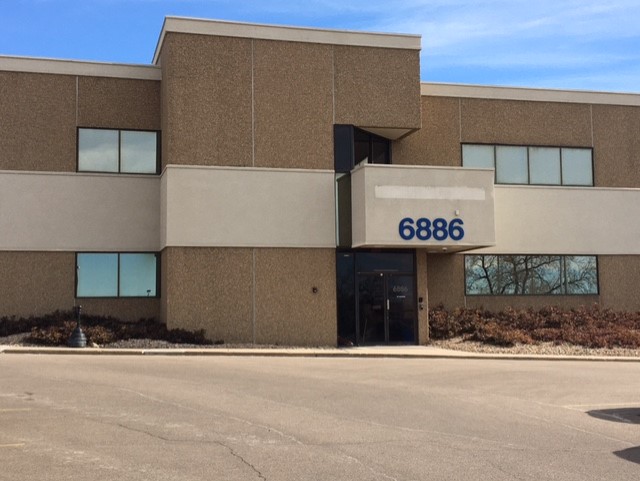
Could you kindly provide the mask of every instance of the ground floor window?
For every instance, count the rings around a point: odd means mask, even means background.
[[[76,297],[158,297],[158,254],[154,253],[77,253],[76,258],[76,270],[77,274],[76,289]]]
[[[465,291],[467,295],[598,295],[598,273],[596,256],[540,255],[465,255]]]

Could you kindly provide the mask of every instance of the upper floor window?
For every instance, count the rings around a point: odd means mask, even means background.
[[[470,167],[491,168],[495,169],[495,181],[499,184],[567,185],[572,186],[593,186],[593,171],[592,148],[546,147],[470,144],[462,144],[462,159],[463,167]]]
[[[140,131],[78,128],[78,171],[91,172],[133,173],[150,174],[158,173],[159,160],[158,133],[154,131]]]
[[[387,164],[391,163],[391,142],[387,139],[357,128],[351,125],[334,125],[334,149],[335,171],[341,173],[348,173],[357,165],[361,163],[368,163]]]

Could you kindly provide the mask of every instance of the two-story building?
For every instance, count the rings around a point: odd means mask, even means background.
[[[154,316],[170,328],[203,329],[212,340],[290,345],[336,345],[340,337],[361,344],[428,342],[428,306],[483,306],[487,308],[599,305],[620,310],[640,310],[640,160],[640,95],[420,83],[420,36],[270,26],[167,17],[151,65],[129,65],[0,56],[0,316],[38,315],[80,304],[88,314],[110,315],[130,320]]]

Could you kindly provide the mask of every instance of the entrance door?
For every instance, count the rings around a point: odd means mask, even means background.
[[[405,343],[415,343],[415,325],[416,307],[414,293],[414,276],[386,273],[360,273],[357,277],[358,312],[357,335],[358,344]]]

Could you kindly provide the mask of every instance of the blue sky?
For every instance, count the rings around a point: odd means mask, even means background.
[[[289,25],[422,34],[422,81],[640,92],[640,0],[384,0],[262,0],[176,0],[0,0],[0,55],[32,56],[130,63],[150,63],[164,16],[171,15]]]

